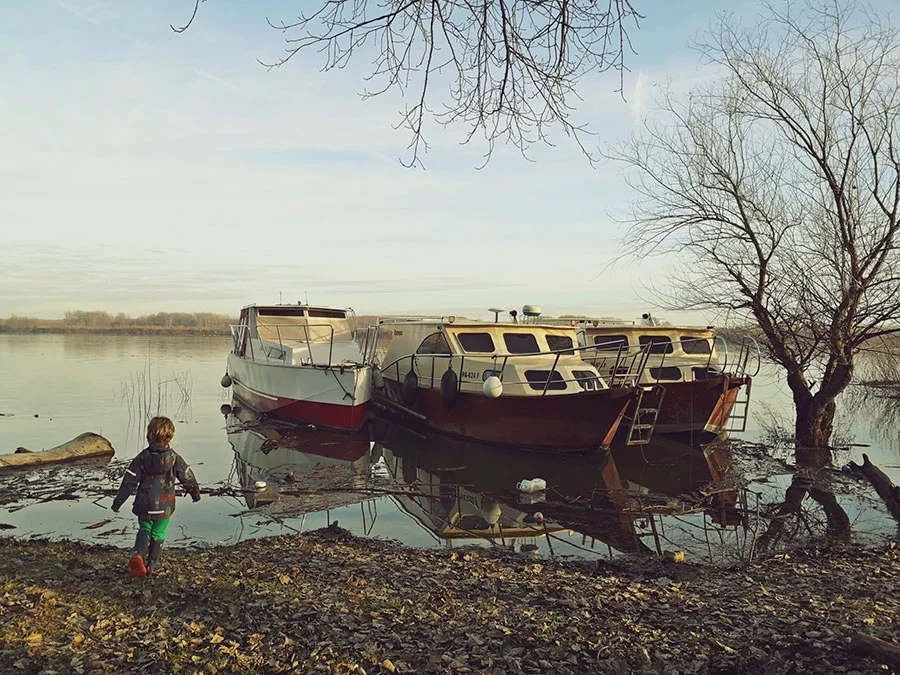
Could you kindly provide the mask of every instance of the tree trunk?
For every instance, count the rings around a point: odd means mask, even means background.
[[[856,634],[851,641],[851,648],[857,652],[870,657],[895,669],[900,669],[900,646],[885,641],[871,636]]]
[[[807,390],[806,395],[794,395],[796,409],[795,438],[797,449],[820,449],[829,448],[833,429],[833,424],[836,408],[835,402],[833,398],[822,400],[817,396],[810,396]]]
[[[114,455],[114,450],[108,440],[96,434],[88,432],[80,435],[67,443],[45,451],[29,453],[5,455],[0,456],[0,470],[34,467],[54,463],[70,462],[89,458],[110,457]]]

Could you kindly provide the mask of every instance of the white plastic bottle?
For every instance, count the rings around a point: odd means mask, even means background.
[[[544,479],[540,478],[535,478],[530,480],[526,479],[521,481],[517,484],[517,489],[523,492],[530,493],[544,491],[546,488],[546,483]]]

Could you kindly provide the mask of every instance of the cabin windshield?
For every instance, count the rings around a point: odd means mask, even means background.
[[[598,351],[619,351],[619,349],[627,349],[628,345],[628,339],[626,335],[595,335],[593,339],[594,343]]]
[[[639,337],[639,344],[643,347],[649,347],[649,353],[656,354],[667,354],[673,352],[673,347],[671,339],[667,336],[661,335],[643,335]]]
[[[547,334],[546,338],[549,349],[554,352],[559,351],[566,353],[574,353],[574,344],[573,340],[570,336],[560,335],[553,335]]]
[[[681,336],[680,340],[683,351],[688,354],[711,354],[711,348],[709,340],[705,338],[686,336]]]
[[[533,354],[541,352],[535,335],[530,333],[504,333],[503,338],[507,349],[510,354]]]
[[[417,354],[451,354],[452,352],[449,344],[446,338],[442,332],[437,332],[430,335],[423,340],[416,351]]]
[[[307,309],[302,307],[275,307],[259,309],[256,318],[257,333],[260,339],[275,342],[329,342],[334,337],[348,338],[352,332],[344,310]]]
[[[496,349],[491,335],[486,332],[461,332],[456,334],[456,336],[463,350],[470,353],[493,353]]]

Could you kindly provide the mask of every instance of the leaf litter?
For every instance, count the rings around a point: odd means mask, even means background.
[[[876,551],[847,543],[780,554],[734,570],[626,557],[614,561],[542,560],[501,548],[411,549],[394,542],[358,538],[336,525],[304,534],[251,540],[228,547],[164,551],[162,575],[137,580],[127,576],[127,551],[103,545],[0,538],[0,671],[31,673],[183,672],[188,673],[484,673],[494,675],[536,673],[854,673],[885,672],[884,666],[850,651],[850,639],[860,633],[892,642],[896,634],[900,592],[900,551],[892,545]]]

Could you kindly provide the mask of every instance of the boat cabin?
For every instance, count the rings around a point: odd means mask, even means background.
[[[363,354],[356,340],[352,318],[352,310],[339,309],[317,306],[280,304],[276,305],[250,305],[243,308],[237,325],[231,326],[235,355],[252,361],[291,366],[324,366],[365,363]]]
[[[586,347],[584,358],[595,365],[602,374],[607,371],[622,354],[646,353],[646,363],[643,380],[650,382],[672,382],[702,380],[719,375],[721,371],[719,353],[722,349],[721,342],[710,328],[650,325],[643,325],[632,323],[604,324],[582,323],[579,343]]]
[[[609,388],[594,367],[582,360],[579,352],[577,331],[569,326],[553,326],[534,324],[486,323],[449,318],[384,321],[378,327],[378,346],[382,349],[381,372],[385,379],[402,381],[411,370],[415,371],[420,388],[438,388],[447,369],[454,369],[459,380],[459,391],[482,393],[487,379],[493,376],[501,381],[503,395],[547,395],[599,390]]]

